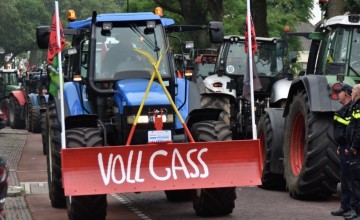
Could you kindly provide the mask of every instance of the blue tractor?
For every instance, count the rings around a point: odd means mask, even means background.
[[[47,164],[49,195],[53,207],[67,207],[69,219],[105,219],[107,203],[105,194],[92,191],[87,194],[78,196],[74,194],[65,196],[66,187],[63,181],[70,179],[63,177],[66,164],[62,150],[61,137],[62,128],[65,127],[67,149],[83,150],[93,147],[101,147],[96,149],[105,149],[109,146],[148,144],[152,140],[156,142],[164,140],[179,143],[189,142],[182,120],[174,113],[180,112],[195,141],[224,141],[231,140],[231,131],[219,117],[221,110],[213,109],[200,109],[200,97],[196,84],[183,78],[177,78],[174,62],[168,39],[169,33],[190,30],[208,29],[212,43],[220,43],[223,38],[223,28],[221,22],[212,22],[208,25],[198,26],[186,25],[177,27],[172,19],[166,19],[152,13],[130,13],[98,14],[94,11],[92,17],[85,20],[69,22],[68,28],[64,30],[64,34],[72,37],[71,46],[63,52],[64,91],[63,95],[65,124],[61,124],[61,101],[59,97],[50,96],[46,112],[45,140],[47,148]],[[167,198],[171,201],[193,197],[194,207],[197,214],[203,216],[224,215],[232,212],[236,195],[235,186],[229,187],[224,187],[191,189],[178,187],[168,191],[169,186],[164,187]],[[40,49],[48,49],[50,26],[37,27],[37,42]],[[162,132],[158,135],[150,132],[160,122],[162,130],[170,132]],[[156,77],[150,85],[155,68],[162,77]],[[169,101],[167,94],[175,101],[176,109]],[[156,61],[156,67],[146,58],[150,57]],[[138,108],[144,104],[141,113]],[[138,192],[142,190],[137,188],[132,192]],[[131,129],[136,123],[136,131]],[[71,179],[82,179],[79,176]],[[144,102],[144,94],[148,95]],[[198,175],[199,171],[190,175]],[[135,138],[128,139],[130,135]]]

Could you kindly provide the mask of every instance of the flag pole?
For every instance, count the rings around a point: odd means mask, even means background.
[[[255,121],[254,99],[254,92],[253,73],[253,60],[252,47],[251,28],[251,19],[250,4],[250,0],[247,0],[247,27],[248,33],[247,31],[248,37],[248,54],[249,58],[248,60],[249,64],[250,86],[251,107],[252,129],[253,139],[257,139],[257,131]]]
[[[65,149],[66,147],[65,129],[64,112],[64,105],[63,86],[63,78],[62,65],[62,61],[61,57],[62,57],[61,49],[57,55],[58,57],[59,78],[59,97],[60,101],[61,129],[61,145],[62,149]],[[59,14],[58,1],[55,1],[55,5],[56,23],[56,29],[57,43],[59,48],[61,48],[60,35]]]

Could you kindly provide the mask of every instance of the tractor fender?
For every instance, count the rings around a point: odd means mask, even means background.
[[[200,93],[203,94],[226,94],[236,98],[236,89],[232,88],[228,88],[231,83],[231,78],[227,76],[222,75],[222,76],[217,75],[219,74],[215,74],[207,77],[203,80],[203,87],[200,87]],[[214,87],[215,84],[219,85],[216,87]],[[218,86],[221,85],[220,87]]]
[[[281,79],[275,82],[272,88],[270,100],[270,103],[275,103],[281,100],[286,100],[288,96],[289,91],[291,86],[292,80],[287,79],[289,78],[283,78],[285,79]]]
[[[81,85],[77,82],[68,82],[64,83],[64,103],[66,103],[66,105],[69,115],[73,115],[71,116],[78,115],[87,114],[91,111],[90,110],[86,93],[86,87],[85,85]]]
[[[11,91],[11,95],[13,95],[18,102],[19,102],[20,106],[24,106],[26,101],[25,92],[26,91],[20,90],[14,90],[16,91]]]
[[[200,109],[200,95],[196,83],[193,82],[183,78],[177,78],[177,90],[175,98],[175,103],[183,120],[184,120],[188,117],[189,113],[195,109]],[[182,129],[183,127],[180,120],[178,116],[176,114],[175,121],[175,129]]]
[[[33,93],[29,93],[31,94],[28,94],[28,100],[30,100],[33,107],[34,106],[39,106],[40,104],[38,94]]]
[[[284,109],[282,108],[266,108],[265,110],[268,115],[270,119],[271,125],[271,129],[273,134],[272,141],[271,152],[271,156],[270,171],[273,173],[279,174],[283,174],[284,172],[283,159],[283,148],[284,136],[285,122],[285,118],[283,117],[283,113]]]
[[[89,114],[83,114],[71,115],[69,110],[68,103],[66,99],[64,99],[64,108],[65,126],[65,130],[78,127],[97,127],[97,121],[98,117],[97,115]],[[60,124],[61,122],[61,106],[60,99],[56,98],[54,98],[54,102],[56,107],[58,120]]]
[[[308,103],[310,111],[315,112],[333,112],[339,109],[341,105],[338,100],[332,100],[330,96],[331,94],[331,89],[328,83],[326,76],[320,75],[305,75],[307,76],[302,76],[294,80],[291,85],[289,93],[284,112],[284,117],[288,115],[290,103],[292,102],[294,96],[300,91],[305,90],[309,98],[309,102]]]

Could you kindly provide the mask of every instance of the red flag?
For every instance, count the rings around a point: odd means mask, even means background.
[[[54,13],[52,21],[50,36],[49,41],[48,49],[47,60],[49,64],[53,64],[53,59],[59,52],[65,48],[65,41],[64,34],[61,22],[59,20],[60,36],[60,41],[61,47],[59,47],[57,42],[56,23],[56,13]]]
[[[250,14],[250,18],[251,24],[250,23],[251,29],[251,34],[252,48],[252,52],[254,55],[258,47],[257,45],[256,38],[255,30],[253,22],[251,15]],[[245,53],[248,53],[248,44],[249,46],[248,39],[248,29],[247,20],[248,20],[246,17],[245,24],[245,35]]]
[[[257,91],[262,89],[261,81],[260,80],[258,74],[254,57],[258,47],[256,40],[256,37],[254,25],[250,14],[250,19],[251,23],[250,25],[251,31],[252,51],[253,56],[252,57],[253,77],[253,87],[254,91]],[[242,96],[249,100],[250,92],[250,78],[249,53],[247,56],[247,58],[246,71],[244,75],[243,86],[243,92]],[[248,46],[249,45],[248,38],[248,30],[247,19],[246,17],[245,24],[245,53],[248,53]]]

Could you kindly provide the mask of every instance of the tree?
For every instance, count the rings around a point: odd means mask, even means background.
[[[335,16],[339,15],[344,14],[345,10],[345,5],[346,1],[344,0],[329,0],[327,7],[326,14],[326,18],[328,19]]]
[[[4,0],[0,2],[0,8],[2,9],[2,13],[0,17],[0,47],[4,47],[6,55],[12,53],[10,60],[21,53],[31,51],[30,56],[30,64],[37,64],[36,55],[37,47],[35,41],[36,41],[35,37],[36,27],[40,25],[50,25],[52,16],[55,10],[55,6],[54,1],[50,0]],[[63,25],[66,26],[67,11],[70,9],[74,9],[81,20],[91,16],[92,10],[96,9],[99,13],[104,12],[119,12],[120,8],[115,0],[107,1],[105,5],[101,0],[79,0],[75,1],[69,0],[62,0],[59,4],[59,15]],[[4,54],[0,54],[0,60],[4,61]]]

